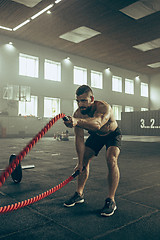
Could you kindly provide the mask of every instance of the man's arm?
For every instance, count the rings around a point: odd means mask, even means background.
[[[89,130],[95,131],[100,130],[101,127],[107,123],[110,118],[111,114],[111,109],[110,105],[106,104],[100,103],[95,112],[93,117],[89,118],[74,118],[73,121],[73,127],[74,125],[84,129]]]
[[[74,128],[75,134],[75,144],[78,157],[78,164],[75,169],[75,171],[78,170],[82,171],[83,165],[83,159],[85,147],[84,140],[84,130],[82,128],[76,127]]]

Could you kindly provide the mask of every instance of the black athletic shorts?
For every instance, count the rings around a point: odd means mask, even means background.
[[[87,138],[87,139],[85,143],[85,147],[86,146],[90,148],[95,151],[95,156],[97,156],[99,152],[103,147],[104,145],[106,146],[106,150],[111,146],[117,146],[120,150],[121,148],[121,141],[122,135],[121,131],[119,127],[117,127],[115,131],[112,132],[105,136],[100,136],[93,132],[89,134],[91,135]]]

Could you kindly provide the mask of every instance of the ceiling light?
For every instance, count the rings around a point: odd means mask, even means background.
[[[111,75],[111,69],[109,67],[104,70],[107,75]]]
[[[91,38],[97,35],[101,34],[101,33],[87,27],[83,26],[61,35],[60,34],[59,38],[67,40],[71,42],[78,43],[90,38]]]
[[[12,45],[10,41],[9,43],[5,44],[5,48],[6,50],[11,52],[15,51],[15,47],[14,47],[12,42]]]
[[[0,29],[9,30],[7,31],[12,31],[12,29],[7,27],[1,26],[0,25]]]
[[[56,4],[62,1],[63,0],[56,0],[55,2]]]
[[[13,31],[15,31],[25,25],[30,22],[30,19],[29,19],[25,21],[14,28],[13,27]]]
[[[67,64],[71,64],[70,57],[66,57],[63,61]]]
[[[51,14],[51,11],[49,10],[48,9],[47,14]]]
[[[156,0],[139,0],[141,1],[136,1],[136,2],[120,10],[122,12],[132,18],[136,19],[136,20],[149,15],[158,11],[160,11],[160,2]]]
[[[32,20],[36,18],[40,15],[48,10],[54,6],[54,4],[51,4],[45,8],[31,17]]]
[[[141,80],[140,79],[139,75],[135,77],[135,80],[137,81]]]
[[[156,63],[146,65],[152,68],[159,68],[160,66],[160,62],[156,62]]]
[[[33,7],[37,5],[38,3],[42,1],[43,0],[11,0],[13,1],[24,5],[28,7]]]
[[[153,49],[160,48],[160,38],[147,42],[137,45],[136,45],[132,47],[140,50],[143,51],[148,51]]]

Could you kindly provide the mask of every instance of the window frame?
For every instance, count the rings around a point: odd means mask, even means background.
[[[33,96],[32,94],[31,99],[31,101],[18,101],[19,105],[18,103],[18,116],[32,116],[37,117],[38,115],[38,96]],[[33,106],[31,106],[32,112],[34,108],[34,110],[34,114],[33,112],[31,113],[27,113],[27,105],[28,105],[33,102],[33,98],[34,100],[34,107],[33,109]],[[23,108],[25,112],[24,115],[20,108]],[[29,106],[28,107],[29,109]]]
[[[87,85],[87,69],[85,68],[74,66],[73,71],[73,83],[77,85]],[[82,75],[83,73],[83,80],[82,78],[81,82],[78,82],[76,78],[77,76],[76,75],[76,71],[83,71]],[[78,75],[78,72],[77,73]]]
[[[141,111],[149,111],[149,109],[144,107],[143,107],[142,106]]]
[[[134,80],[126,78],[125,79],[125,93],[128,94],[134,95]],[[126,82],[128,82],[129,84],[129,82],[133,84],[133,85],[132,89],[131,87],[132,91],[128,91],[127,88],[126,84],[127,86]],[[130,87],[129,88],[130,90]]]
[[[44,64],[44,79],[47,80],[58,82],[61,82],[61,64],[60,62],[52,61],[54,60],[45,59]],[[47,73],[47,64],[50,64],[50,69],[51,67],[51,66],[55,66],[57,69],[56,74],[54,74],[54,70],[51,74],[53,75],[52,76],[48,76],[50,75],[50,73]]]
[[[116,120],[121,120],[122,107],[122,105],[118,105],[114,104],[112,106],[112,111],[113,109],[114,116]],[[121,109],[120,113],[118,110],[118,117],[117,114],[115,112],[114,107],[116,107],[121,108],[120,111]]]
[[[117,92],[123,93],[122,92],[122,77],[117,76],[113,75],[112,78],[112,91]],[[117,79],[120,83],[120,84],[117,88],[117,83],[113,81],[116,81]],[[120,90],[119,88],[120,85]]]
[[[35,56],[30,55],[21,53],[19,53],[19,75],[21,76],[25,76],[34,78],[38,78],[39,76],[39,58]],[[33,74],[29,72],[30,67],[29,64],[31,64],[32,65],[30,61],[28,60],[33,60],[34,62],[34,66],[32,66],[33,68]],[[21,61],[23,60],[24,62]],[[23,66],[24,65],[26,66]]]
[[[78,108],[78,104],[76,100],[74,98],[73,103],[73,113],[75,113],[75,112]]]
[[[91,87],[99,89],[103,89],[103,76],[102,72],[91,70]],[[98,86],[99,84],[95,83],[97,84],[93,84],[94,79],[95,81],[97,81],[97,79],[95,79],[94,78],[94,74],[95,75],[99,76],[99,79],[98,79],[100,81],[100,86]]]
[[[145,97],[148,98],[149,96],[149,87],[148,83],[141,82],[141,97]],[[142,88],[147,87],[147,95],[144,94],[144,89]]]
[[[134,107],[132,106],[125,106],[125,112],[133,112],[134,111]],[[126,108],[130,109],[131,111],[126,111]],[[131,109],[132,109],[133,110],[131,110]]]
[[[46,118],[52,118],[59,114],[60,113],[61,103],[61,99],[59,98],[45,97],[44,98],[44,112],[43,116]],[[46,111],[47,107],[46,109],[45,102],[45,100],[50,100],[55,101],[53,100],[58,100],[57,105],[58,103],[58,109],[55,111],[56,112],[50,115],[47,115],[45,111]],[[48,104],[47,105],[48,107]]]

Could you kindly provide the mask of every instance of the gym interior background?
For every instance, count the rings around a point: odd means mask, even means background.
[[[75,99],[75,92],[79,85],[88,83],[93,89],[95,99],[107,101],[112,107],[116,118],[122,130],[122,150],[118,162],[121,174],[120,181],[116,194],[116,201],[118,208],[114,215],[109,218],[101,218],[99,211],[103,205],[108,190],[107,179],[107,167],[104,155],[105,147],[92,162],[90,169],[90,175],[85,190],[85,203],[68,209],[63,206],[65,200],[75,192],[77,181],[72,181],[62,189],[36,203],[11,212],[0,214],[1,221],[0,228],[0,239],[11,240],[26,240],[30,239],[47,240],[138,240],[159,240],[160,232],[159,224],[160,218],[159,201],[160,137],[160,30],[160,0],[154,0],[86,0],[0,0],[0,148],[1,154],[0,163],[2,172],[12,154],[18,154],[45,125],[56,115],[60,112],[70,116],[77,107]],[[16,203],[22,202],[26,199],[32,199],[47,190],[59,184],[73,173],[77,160],[77,156],[74,144],[73,130],[65,127],[62,120],[58,120],[48,132],[25,157],[22,162],[23,172],[23,177],[20,184],[14,183],[9,176],[0,190],[0,210],[12,207]],[[66,141],[62,141],[62,131],[65,135],[66,130],[69,130],[69,137]]]
[[[133,16],[127,15],[126,10],[127,6],[140,1],[129,1],[127,4],[122,1],[117,1],[113,4],[103,1],[88,1],[88,5],[74,1],[67,1],[37,1],[36,4],[31,1],[23,4],[19,1],[0,1],[0,26],[0,129],[0,137],[24,137],[31,136],[39,130],[49,119],[62,112],[70,116],[76,108],[75,92],[79,84],[88,84],[93,88],[94,94],[96,99],[101,99],[108,102],[114,109],[115,115],[124,134],[147,135],[159,135],[160,129],[159,119],[160,99],[160,85],[159,80],[160,76],[158,63],[152,66],[152,64],[159,61],[159,50],[157,37],[158,33],[155,33],[157,19],[159,19],[159,10],[142,17]],[[153,40],[155,45],[149,48],[140,50],[140,45],[146,44],[151,45]],[[37,10],[41,8],[50,10],[36,17]],[[147,23],[151,25],[151,20],[153,24],[152,31],[148,24],[150,34],[144,30]],[[60,123],[55,128],[55,132],[60,132],[64,130]],[[83,24],[76,19],[76,13],[80,14]],[[106,23],[112,19],[113,25]],[[74,12],[73,16],[69,15],[70,11]],[[48,135],[54,135],[52,130]],[[116,11],[117,19],[113,16]],[[74,33],[77,28],[80,32]],[[91,32],[94,36],[88,37]],[[85,33],[88,39],[84,40]],[[28,22],[22,21],[29,18]],[[75,16],[76,22],[72,21]],[[72,34],[72,41],[69,34]],[[124,58],[124,53],[128,56]],[[72,129],[69,134],[73,134]]]

